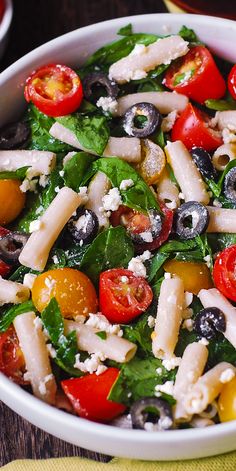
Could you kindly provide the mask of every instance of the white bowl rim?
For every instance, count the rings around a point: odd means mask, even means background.
[[[137,444],[160,444],[178,445],[183,439],[186,446],[194,444],[195,440],[211,437],[215,437],[219,438],[226,434],[236,432],[236,420],[211,426],[212,427],[190,429],[172,430],[164,432],[147,433],[147,431],[120,428],[115,426],[102,424],[90,421],[67,413],[44,403],[15,384],[0,372],[0,384],[1,396],[4,396],[3,401],[13,409],[17,410],[14,404],[19,404],[23,407],[27,406],[27,414],[19,413],[30,421],[30,412],[34,413],[36,409],[40,409],[40,414],[46,421],[51,420],[60,427],[67,426],[78,432],[88,432],[93,436],[99,436],[104,439],[118,439],[124,443],[128,441]],[[215,25],[221,25],[226,23],[235,28],[236,24],[234,21],[215,17],[200,15],[186,14],[152,13],[154,14],[136,15],[114,19],[79,28],[79,31],[82,35],[87,32],[94,34],[106,25],[119,27],[124,26],[124,22],[129,23],[135,22],[136,29],[144,20],[154,16],[162,17],[163,23],[175,24],[175,19],[180,20],[184,25],[188,18],[195,19],[202,25],[206,25],[213,20]],[[37,54],[41,55],[49,47],[56,45],[58,46],[63,45],[65,40],[79,33],[77,29],[56,38],[38,47],[21,58],[11,65],[0,74],[0,86],[5,83],[11,76],[20,72],[31,63]],[[93,449],[97,449],[94,445]]]
[[[5,0],[5,9],[3,15],[2,21],[0,23],[0,42],[1,42],[3,38],[4,38],[8,31],[12,20],[13,14],[13,7],[12,0]]]

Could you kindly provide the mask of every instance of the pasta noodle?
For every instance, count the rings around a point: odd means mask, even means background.
[[[224,128],[228,128],[229,130],[236,131],[236,111],[234,110],[226,110],[228,111],[217,112],[216,117],[217,123],[220,130],[223,130]]]
[[[186,394],[203,373],[207,361],[208,355],[208,350],[206,346],[202,344],[197,342],[193,342],[187,346],[183,354],[179,368],[177,373],[174,387],[174,391],[173,395],[177,402],[175,408],[175,420],[186,420],[191,418],[184,408],[183,401]]]
[[[226,329],[223,333],[230,343],[236,348],[236,309],[227,299],[224,295],[220,293],[220,291],[215,288],[212,288],[207,290],[203,289],[199,292],[198,296],[204,308],[212,307],[216,307],[224,313],[226,321]]]
[[[100,228],[107,228],[109,225],[109,218],[107,215],[106,211],[103,211],[103,198],[107,193],[111,187],[110,181],[105,174],[101,172],[97,172],[89,184],[87,196],[88,196],[88,200],[85,206],[88,209],[93,211],[97,216]]]
[[[36,323],[36,317],[34,312],[27,312],[16,317],[13,323],[15,328],[24,357],[29,379],[35,396],[48,403],[55,404],[56,384],[55,379],[52,373],[50,362],[48,356],[48,352],[46,347],[45,338],[41,328]]]
[[[180,205],[179,192],[178,188],[177,187],[174,182],[170,179],[166,166],[159,178],[157,188],[157,194],[160,199],[164,201],[167,207],[171,209],[174,209]]]
[[[117,362],[124,363],[130,361],[136,353],[137,346],[133,343],[116,335],[111,334],[107,333],[105,339],[102,339],[96,334],[99,330],[92,327],[92,326],[80,324],[73,321],[65,320],[65,332],[66,334],[72,331],[76,330],[78,343],[78,348],[89,353],[102,353],[105,357]]]
[[[209,196],[206,189],[206,186],[197,167],[194,162],[190,154],[187,149],[181,141],[177,141],[173,142],[168,142],[165,148],[165,151],[167,156],[167,160],[170,164],[173,170],[179,185],[184,196],[185,201],[196,201],[205,204],[209,203]]]
[[[207,206],[210,218],[208,227],[207,228],[207,232],[212,233],[216,232],[217,233],[235,233],[236,231],[236,209],[228,209],[216,207]]]
[[[166,359],[173,357],[174,350],[177,343],[180,325],[181,323],[184,300],[184,287],[183,282],[180,278],[176,277],[171,279],[164,279],[161,285],[160,294],[158,302],[157,316],[156,318],[155,329],[152,344],[153,353],[155,357]]]
[[[222,146],[218,147],[214,153],[212,158],[212,162],[215,168],[220,171],[223,171],[226,167],[228,163],[236,158],[236,144],[231,144],[227,143],[229,144],[223,144]]]
[[[30,296],[30,290],[24,285],[19,283],[3,279],[0,275],[0,306],[1,306],[8,303],[17,304],[23,303],[23,302],[28,300]]]
[[[117,100],[118,105],[116,110],[113,114],[113,116],[123,116],[128,108],[138,103],[145,102],[153,104],[162,114],[167,114],[173,111],[183,111],[187,105],[189,99],[185,96],[177,93],[167,92],[139,92],[141,93],[129,94],[122,97]]]
[[[198,379],[198,380],[189,392],[187,392],[184,401],[184,406],[186,410],[189,414],[198,414],[205,410],[208,405],[219,395],[224,385],[224,384],[221,380],[221,376],[224,371],[228,370],[232,370],[233,374],[235,372],[235,368],[229,363],[225,362],[221,362]]]
[[[56,161],[56,154],[52,152],[33,150],[8,150],[4,151],[0,151],[0,171],[14,171],[20,168],[30,166],[30,175],[32,172],[34,176],[42,175],[46,175],[50,174],[55,165]]]
[[[19,260],[21,264],[30,268],[41,271],[44,269],[48,259],[49,253],[58,236],[73,213],[81,203],[81,197],[75,192],[69,188],[63,187],[59,192],[40,219],[40,228],[31,234],[20,255]]]

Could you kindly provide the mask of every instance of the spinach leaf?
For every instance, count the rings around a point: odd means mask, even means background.
[[[227,165],[223,172],[222,173],[217,183],[214,180],[206,179],[205,178],[206,182],[213,193],[217,198],[219,198],[221,194],[225,177],[228,172],[234,167],[236,166],[236,160],[231,160]]]
[[[163,91],[164,89],[164,88],[160,81],[153,79],[148,77],[148,78],[143,79],[138,81],[138,87],[137,91],[138,93],[142,92],[159,91]]]
[[[197,36],[193,29],[191,29],[183,25],[178,33],[178,35],[182,37],[185,40],[194,43],[199,43],[198,37]]]
[[[149,283],[153,281],[160,269],[163,265],[168,259],[170,255],[169,254],[169,253],[156,252],[152,258],[151,259],[151,260],[148,271],[148,281]]]
[[[130,22],[129,24],[119,29],[119,32],[118,30],[117,35],[124,36],[129,36],[133,34],[132,24]]]
[[[79,268],[81,265],[83,257],[89,246],[84,244],[82,247],[78,246],[73,246],[68,248],[65,253],[66,259],[66,266],[73,268]]]
[[[234,233],[211,233],[213,234],[208,234],[208,240],[213,252],[214,253],[218,252],[226,248],[236,244],[236,234]]]
[[[44,326],[48,332],[51,340],[53,344],[58,344],[60,337],[63,335],[64,331],[64,323],[59,306],[55,298],[52,298],[47,306],[43,311],[41,315],[41,316]]]
[[[166,141],[164,132],[160,129],[152,135],[152,140],[163,149],[166,145]]]
[[[235,365],[236,365],[236,350],[233,346],[223,335],[224,334],[218,334],[217,337],[210,341],[208,347],[209,354],[208,363],[208,367],[212,367],[221,362],[224,361],[231,363]]]
[[[122,325],[123,337],[131,342],[135,343],[138,347],[137,355],[142,358],[152,355],[152,345],[151,334],[153,329],[149,327],[148,322],[148,317],[153,314],[156,318],[156,312],[157,308],[156,303],[153,303],[146,313],[142,314],[137,321],[130,324]]]
[[[82,146],[89,151],[96,153],[94,154],[102,155],[105,148],[107,144],[110,134],[107,118],[103,115],[86,115],[78,113],[74,114],[56,118],[58,122],[74,133]]]
[[[188,261],[194,261],[205,262],[204,257],[210,254],[210,262],[213,266],[212,255],[212,251],[210,245],[208,241],[208,235],[204,234],[205,235],[198,236],[193,239],[183,241],[177,240],[170,240],[166,243],[161,246],[158,253],[167,253],[171,254],[171,256],[177,260]]]
[[[31,271],[30,268],[26,267],[21,265],[21,266],[16,269],[11,275],[9,278],[9,280],[13,281],[17,281],[18,282],[23,283],[24,275],[30,272]]]
[[[93,173],[100,171],[106,174],[114,187],[119,187],[123,179],[132,179],[134,184],[126,190],[122,190],[120,191],[122,198],[123,204],[138,211],[144,212],[148,212],[148,210],[153,209],[160,211],[160,209],[155,197],[149,187],[138,173],[126,162],[115,157],[99,159],[91,165]]]
[[[79,192],[79,188],[86,172],[91,164],[94,160],[94,156],[85,152],[77,152],[71,159],[67,161],[64,167],[64,174],[63,178],[65,185],[73,189],[74,191]]]
[[[91,279],[96,285],[99,279],[99,275],[102,271],[119,267],[126,267],[134,254],[134,250],[133,245],[124,228],[120,226],[114,228],[111,227],[99,234],[89,246],[84,255],[80,266],[83,270]]]
[[[34,311],[35,309],[34,305],[33,305],[32,301],[27,301],[23,303],[18,305],[14,305],[11,307],[3,310],[0,315],[0,331],[1,333],[6,331],[10,326],[14,320],[16,316],[30,311]]]
[[[68,373],[69,375],[79,377],[85,375],[81,371],[73,366],[75,362],[75,356],[78,352],[77,341],[77,336],[75,331],[71,331],[66,337],[62,335],[60,346],[57,350],[57,354],[55,360],[58,366]]]
[[[213,110],[218,111],[231,110],[235,110],[236,108],[236,101],[232,99],[227,100],[223,99],[219,100],[209,99],[205,101],[205,106],[210,109]]]
[[[29,166],[25,166],[25,167],[20,168],[15,171],[4,171],[0,172],[0,180],[5,179],[12,179],[23,180],[26,176],[27,171],[30,167]]]
[[[174,380],[176,373],[175,369],[169,372],[162,366],[162,361],[151,356],[146,359],[134,358],[129,362],[123,365],[119,376],[117,380],[114,384],[107,399],[130,406],[135,401],[146,396],[154,396],[155,392],[155,386],[158,384],[162,384],[168,380]],[[173,399],[171,396],[165,395],[165,399],[169,400],[173,404]],[[161,368],[161,374],[156,373],[158,368]]]
[[[29,149],[44,150],[49,151],[57,153],[64,152],[68,152],[74,148],[64,143],[59,140],[52,137],[49,133],[50,128],[55,122],[54,118],[52,118],[42,113],[32,104],[28,108],[26,119],[31,130],[31,136],[29,144]]]
[[[53,248],[50,254],[45,270],[50,270],[54,269],[63,268],[66,266],[67,266],[67,258],[64,250],[60,248]]]

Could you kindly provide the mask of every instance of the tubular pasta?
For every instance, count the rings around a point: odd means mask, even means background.
[[[157,194],[160,199],[164,201],[167,207],[171,209],[174,209],[180,205],[179,195],[179,191],[177,187],[174,182],[170,179],[167,169],[165,168],[161,174],[158,181],[157,188]]]
[[[50,404],[55,404],[56,384],[54,376],[53,376],[46,346],[45,339],[42,329],[35,325],[35,321],[36,317],[34,312],[28,312],[17,316],[13,322],[25,360],[27,372],[29,373],[29,379],[35,396]]]
[[[198,414],[205,410],[209,404],[211,404],[215,398],[219,395],[221,391],[225,384],[220,380],[221,375],[224,371],[229,369],[235,372],[235,368],[229,363],[225,362],[221,362],[198,379],[198,380],[192,388],[186,395],[184,401],[184,406],[186,410],[189,414]]]
[[[87,196],[88,196],[88,200],[85,206],[86,208],[91,210],[97,215],[99,223],[99,228],[107,228],[109,224],[109,219],[105,211],[102,210],[103,206],[103,198],[107,193],[111,187],[110,181],[104,173],[99,171],[95,175],[89,184]]]
[[[14,171],[18,169],[27,166],[31,167],[29,172],[35,176],[42,175],[46,175],[50,174],[55,165],[56,161],[56,154],[51,152],[34,150],[7,150],[5,151],[0,151],[0,171]]]
[[[207,232],[212,233],[216,232],[217,233],[236,233],[236,209],[228,209],[216,207],[207,206],[210,218],[209,224],[207,228]]]
[[[159,295],[157,314],[152,344],[153,355],[158,358],[168,359],[172,357],[178,340],[179,329],[181,324],[184,299],[184,287],[183,282],[180,278],[176,277],[171,279],[164,279],[161,285],[160,296]]]
[[[173,111],[178,111],[180,112],[184,110],[188,103],[188,99],[185,95],[177,94],[179,93],[168,92],[142,92],[133,94],[129,94],[122,97],[117,100],[118,105],[116,112],[113,113],[113,116],[123,116],[128,108],[138,103],[145,102],[153,104],[162,114],[168,114]]]
[[[165,148],[165,151],[167,156],[167,160],[170,164],[174,172],[176,178],[183,194],[185,201],[196,201],[205,204],[209,203],[209,196],[207,192],[206,186],[197,167],[194,162],[190,154],[187,149],[181,141],[177,141],[173,142],[168,142]]]
[[[236,110],[229,110],[225,111],[217,112],[216,115],[217,123],[220,130],[223,130],[224,128],[228,128],[229,130],[236,131]]]
[[[81,203],[81,197],[70,188],[64,187],[59,192],[40,219],[41,227],[36,231],[31,234],[20,255],[19,260],[21,264],[35,270],[41,271],[45,268],[50,250],[67,222],[77,208]]]
[[[23,284],[3,279],[0,275],[0,306],[1,306],[8,303],[17,304],[23,303],[23,302],[28,300],[30,296],[30,290],[24,285]]]
[[[236,144],[231,144],[227,143],[229,144],[223,144],[222,146],[218,147],[214,153],[212,158],[212,162],[215,168],[220,171],[223,171],[226,167],[228,163],[236,158]]]
[[[204,308],[212,307],[216,307],[224,313],[226,321],[226,330],[222,333],[236,349],[236,308],[228,301],[224,295],[220,293],[220,291],[215,288],[212,288],[207,290],[203,289],[199,292],[198,296]]]
[[[65,320],[65,332],[66,334],[72,331],[76,330],[77,334],[78,348],[89,353],[102,353],[105,357],[120,363],[124,363],[130,361],[136,353],[137,346],[133,343],[116,335],[107,333],[106,335],[106,339],[102,339],[95,333],[100,331],[92,327],[92,326],[80,324],[73,321]]]
[[[203,373],[207,361],[208,355],[208,350],[206,346],[202,344],[197,342],[193,342],[187,346],[183,354],[179,368],[177,373],[174,387],[174,391],[173,395],[177,402],[175,408],[175,420],[184,420],[191,419],[189,415],[186,411],[183,405],[183,401],[186,394]]]
[[[139,138],[132,137],[110,137],[108,141],[107,145],[102,155],[106,157],[111,156],[116,156],[122,159],[127,161],[136,163],[141,160],[141,147]],[[75,148],[87,151],[92,154],[96,155],[95,153],[87,149],[82,146],[74,133],[59,123],[55,122],[51,127],[49,133],[54,137],[66,143],[71,145]]]

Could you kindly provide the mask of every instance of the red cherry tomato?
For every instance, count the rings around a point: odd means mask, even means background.
[[[146,310],[152,302],[153,296],[152,289],[144,278],[134,275],[132,271],[120,268],[106,271],[100,274],[99,287],[99,297],[100,309],[110,322],[115,323],[121,323],[126,324]]]
[[[207,114],[201,111],[189,103],[178,119],[176,121],[172,129],[171,138],[172,141],[181,140],[190,151],[193,146],[202,147],[208,151],[212,151],[219,147],[223,142],[221,137],[218,132],[214,130],[209,127],[210,118]]]
[[[4,0],[0,0],[0,21],[2,20],[5,8],[5,2]]]
[[[225,94],[226,88],[225,82],[219,71],[211,54],[207,48],[203,46],[197,46],[190,49],[190,50],[185,56],[174,63],[168,70],[165,77],[165,85],[172,90],[176,90],[176,92],[183,94],[200,103],[204,103],[205,100],[210,99],[219,99]]]
[[[113,212],[110,218],[111,224],[115,227],[119,225],[123,225],[127,228],[128,232],[135,234],[141,233],[150,230],[151,223],[149,217],[146,215],[133,210],[123,205],[121,205],[118,210]],[[164,216],[162,220],[162,229],[160,235],[151,242],[136,244],[135,248],[138,253],[142,253],[144,250],[148,250],[152,251],[156,249],[162,245],[167,239],[171,231],[173,220],[173,211],[167,208],[164,204],[159,201],[159,204]]]
[[[225,249],[219,253],[215,261],[213,272],[213,277],[215,285],[218,290],[222,292],[222,294],[231,300],[236,302],[236,271],[235,273],[236,267],[236,244]]]
[[[40,68],[32,73],[27,79],[24,93],[25,97],[28,102],[32,101],[35,106],[43,113],[53,117],[60,116],[72,113],[80,106],[83,96],[82,84],[77,74],[67,66],[58,64],[50,64]]]
[[[94,374],[90,374],[80,378],[74,378],[62,381],[61,385],[64,391],[71,403],[76,413],[81,417],[98,422],[108,422],[110,421],[124,412],[126,408],[124,405],[108,400],[107,398],[113,385],[119,376],[119,369],[115,368],[108,368],[105,372],[99,375]]]
[[[236,63],[231,70],[229,75],[228,78],[228,88],[230,93],[232,97],[236,100]]]
[[[19,345],[19,342],[15,331],[13,327],[11,327],[5,332],[0,335],[0,371],[10,378],[15,382],[19,384],[25,384],[25,381],[23,379],[23,375],[25,368],[25,364],[23,355]]]
[[[10,273],[11,269],[11,267],[7,264],[4,261],[0,260],[0,276],[4,277],[8,275]],[[10,232],[9,230],[5,228],[0,226],[0,239]]]

